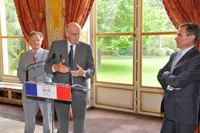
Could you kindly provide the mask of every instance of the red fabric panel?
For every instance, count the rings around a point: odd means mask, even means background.
[[[72,101],[71,100],[71,88],[70,87],[58,86],[57,87],[57,99],[62,100]]]
[[[73,22],[74,22],[78,23],[81,27],[82,29],[88,17],[93,5],[94,1],[95,0],[65,0],[65,8],[67,13],[65,17],[64,26],[65,27],[68,23]],[[64,38],[66,38],[65,35],[64,33]]]
[[[15,5],[19,21],[23,34],[27,42],[29,42],[29,35],[31,31],[37,31],[42,33],[44,37],[43,44],[42,43],[42,48],[47,49],[49,49],[48,46],[47,31],[46,26],[46,22],[45,15],[41,20],[39,16],[40,11],[45,11],[45,0],[14,0]]]
[[[177,30],[178,28],[178,26],[183,23],[195,23],[199,25],[200,25],[200,0],[162,0],[163,3],[167,13],[171,21],[176,28]],[[200,40],[196,46],[200,51]]]

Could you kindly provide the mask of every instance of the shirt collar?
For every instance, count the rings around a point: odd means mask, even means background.
[[[181,50],[182,57],[184,54],[185,54],[195,46],[195,45],[192,46],[187,48],[183,50]]]
[[[70,43],[68,39],[67,38],[68,48],[68,54],[70,50],[70,46],[73,44]],[[76,47],[76,45],[73,45],[73,51],[75,51]]]
[[[38,51],[34,51],[32,48],[32,53],[36,52],[36,54],[39,54],[41,50],[41,47]]]

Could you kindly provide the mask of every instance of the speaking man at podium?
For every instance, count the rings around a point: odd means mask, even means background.
[[[33,133],[35,129],[35,118],[38,108],[38,104],[39,106],[43,116],[43,133],[50,133],[50,127],[51,103],[49,99],[47,99],[36,97],[30,97],[26,96],[24,82],[26,79],[26,70],[28,65],[35,63],[46,60],[48,55],[49,51],[41,48],[43,37],[42,33],[40,32],[32,31],[29,36],[29,44],[32,48],[32,50],[27,51],[21,54],[20,57],[19,65],[17,69],[17,75],[20,80],[23,84],[23,89],[22,98],[23,106],[25,117],[25,129],[24,133]],[[51,81],[52,75],[46,73],[44,69],[44,67],[46,63],[44,62],[42,63],[36,64],[29,68],[28,73],[29,71],[29,81],[52,82]]]
[[[89,44],[79,41],[79,40],[81,33],[81,28],[77,23],[73,22],[72,22],[65,26],[65,34],[67,38],[68,39],[53,41],[53,42],[50,48],[49,55],[50,58],[54,53],[56,54],[56,58],[47,63],[46,68],[46,72],[50,74],[54,74],[53,82],[60,83],[65,83],[67,84],[71,82],[70,71],[71,69],[71,75],[73,78],[73,82],[74,84],[78,84],[86,87],[88,86],[87,79],[91,78],[94,75],[95,71],[94,61],[91,47]],[[55,100],[55,107],[59,123],[61,133],[68,133],[69,131],[69,116],[70,104],[71,104],[73,115],[73,132],[76,133],[84,133],[85,131],[85,119],[86,105],[88,96],[87,92],[76,91],[72,91],[72,100],[71,102]]]

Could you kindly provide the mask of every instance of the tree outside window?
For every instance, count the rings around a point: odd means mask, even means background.
[[[8,75],[15,76],[17,75],[16,70],[18,66],[20,55],[23,51],[24,53],[25,45],[25,41],[22,35],[21,27],[20,26],[17,16],[15,6],[13,0],[0,0],[0,5],[1,13],[0,11],[1,21],[1,43],[2,47],[3,63],[2,62],[3,67],[2,71],[3,75]]]

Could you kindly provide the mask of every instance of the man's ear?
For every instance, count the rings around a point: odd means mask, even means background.
[[[190,35],[189,37],[192,42],[193,42],[194,38],[195,40],[195,35]]]
[[[67,39],[68,37],[68,32],[65,32],[65,35]]]

